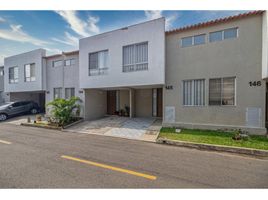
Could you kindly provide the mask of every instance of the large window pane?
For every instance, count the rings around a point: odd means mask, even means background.
[[[148,70],[148,42],[144,42],[146,43],[142,43],[125,46],[123,48],[123,72],[127,72],[144,70]]]
[[[29,82],[34,81],[36,80],[35,71],[35,65],[33,62],[32,64],[28,64],[24,66],[25,80],[25,82]]]
[[[54,88],[54,99],[62,98],[62,88]]]
[[[18,67],[13,67],[9,68],[9,83],[18,83],[19,74]]]
[[[190,37],[184,37],[186,38],[182,38],[181,41],[181,46],[183,47],[187,47],[192,45],[192,39],[194,38]]]
[[[229,78],[226,78],[210,79],[209,84],[209,105],[235,105],[235,78],[233,77]]]
[[[63,65],[63,61],[61,60],[56,60],[58,61],[53,61],[53,67],[59,67]]]
[[[194,105],[201,106],[205,105],[205,80],[194,80]]]
[[[210,79],[209,82],[209,105],[221,105],[221,80],[220,78],[218,79]]]
[[[236,28],[230,28],[232,29],[228,29],[224,30],[224,39],[235,38],[237,37],[238,29]]]
[[[205,43],[205,34],[201,35],[194,36],[194,45],[206,44]]]
[[[234,105],[235,103],[235,78],[223,78],[222,97],[222,105]]]
[[[109,59],[108,54],[108,50],[103,50],[105,51],[94,52],[96,53],[90,53],[89,56],[89,75],[101,75],[106,73],[108,69],[108,63]]]
[[[70,99],[70,98],[75,96],[75,89],[73,88],[65,88],[65,99]]]
[[[191,80],[183,81],[183,105],[200,106],[206,105],[205,104],[205,80],[201,79],[199,80]]]
[[[209,40],[210,42],[221,41],[223,39],[222,36],[222,31],[219,31],[215,32],[209,33]]]
[[[89,69],[97,69],[98,67],[98,53],[93,53],[89,54]]]

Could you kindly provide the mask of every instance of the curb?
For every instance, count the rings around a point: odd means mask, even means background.
[[[248,155],[252,156],[263,157],[268,157],[268,151],[266,150],[251,149],[249,148],[232,147],[219,145],[214,145],[202,143],[195,143],[182,141],[178,141],[162,138],[158,138],[160,139],[157,139],[156,143],[165,144],[183,147],[193,148],[203,150],[207,150],[224,152],[240,154]]]
[[[54,130],[62,130],[62,128],[60,127],[55,127],[43,126],[41,125],[37,126],[33,124],[26,123],[22,123],[19,125],[25,126],[39,128],[49,129]]]
[[[80,123],[84,121],[84,119],[82,118],[80,119],[79,120],[67,125],[62,127],[63,130],[75,125]]]

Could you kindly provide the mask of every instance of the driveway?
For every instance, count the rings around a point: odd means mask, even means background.
[[[161,128],[161,120],[157,120],[152,118],[131,118],[114,116],[105,117],[97,120],[89,121],[85,121],[69,128],[64,131],[86,134],[94,134],[108,136],[120,137],[124,138],[140,140],[149,141],[155,141]]]
[[[27,118],[30,117],[31,121],[35,120],[36,116],[37,115],[33,115],[29,114],[30,115],[24,115],[20,116],[12,117],[3,122],[0,123],[4,123],[16,125],[20,125],[21,123],[25,123],[27,122]]]

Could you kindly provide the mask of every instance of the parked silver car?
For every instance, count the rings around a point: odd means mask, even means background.
[[[39,108],[38,104],[33,101],[19,101],[17,102],[13,102],[7,103],[3,105],[0,105],[0,121],[4,121],[5,120],[11,116],[15,116],[17,115],[29,113],[33,114],[37,114],[39,112],[40,108]]]

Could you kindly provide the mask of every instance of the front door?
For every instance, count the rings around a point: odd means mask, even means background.
[[[158,89],[153,89],[152,99],[153,107],[152,106],[153,111],[152,116],[155,117],[162,117],[162,111],[163,113],[162,106],[163,102],[162,97],[162,88],[156,88]]]
[[[163,106],[163,100],[162,96],[163,98],[162,92],[162,88],[158,88],[157,91],[157,117],[162,117],[163,109],[162,110]]]
[[[112,115],[116,114],[116,92],[115,90],[113,91],[107,91],[107,113],[108,115]]]

